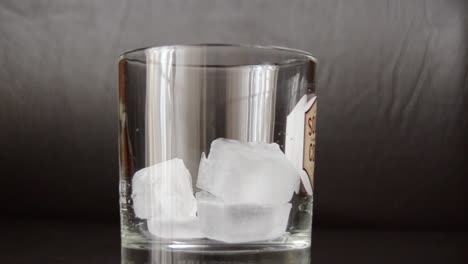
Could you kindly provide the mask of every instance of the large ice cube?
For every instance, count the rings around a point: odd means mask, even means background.
[[[294,167],[286,157],[277,144],[257,143],[246,143],[234,140],[226,139],[217,139],[212,142],[208,160],[202,155],[197,183],[197,187],[209,192],[227,203],[270,204],[284,204],[291,200],[293,193],[299,191],[300,181],[299,171]]]
[[[200,224],[198,218],[194,217],[185,221],[161,221],[154,218],[147,220],[148,231],[152,234],[156,236],[161,238],[182,239],[201,238],[205,236],[200,232]]]
[[[285,234],[286,229],[291,208],[291,204],[289,203],[278,205],[242,204],[233,204],[225,203],[218,198],[204,192],[197,193],[198,215],[202,232],[206,237],[217,240],[229,243],[240,243],[274,239],[280,237]]]
[[[132,180],[132,194],[133,206],[135,214],[138,218],[145,219],[153,218],[159,221],[188,221],[196,216],[196,201],[193,192],[190,173],[186,168],[182,159],[175,159],[169,160],[150,167],[145,168],[136,172]]]

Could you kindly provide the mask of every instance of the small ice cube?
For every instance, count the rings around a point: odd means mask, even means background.
[[[285,234],[286,229],[291,208],[291,204],[289,203],[278,205],[242,204],[228,204],[213,196],[204,192],[197,193],[198,215],[202,233],[208,238],[229,243],[242,243],[246,242],[268,240],[278,238]]]
[[[210,193],[218,197],[223,201],[229,203],[272,204],[284,204],[290,201],[294,192],[299,190],[300,182],[299,172],[289,161],[276,143],[269,144],[265,143],[246,143],[234,140],[224,139],[217,139],[212,142],[208,160],[202,155],[197,183],[197,187]]]
[[[209,182],[210,178],[208,176],[208,161],[204,152],[202,152],[200,162],[198,171],[197,186],[199,188],[201,188],[205,186],[209,186]]]
[[[156,165],[142,169],[136,172],[132,180],[132,192],[133,206],[135,214],[138,218],[145,219],[153,218],[159,221],[188,221],[196,216],[196,201],[193,193],[190,173],[186,168],[182,159],[175,159],[165,161]]]
[[[152,234],[156,236],[161,238],[180,239],[184,239],[201,238],[205,236],[200,232],[200,226],[198,218],[194,217],[185,221],[161,221],[154,218],[147,220],[148,231]]]

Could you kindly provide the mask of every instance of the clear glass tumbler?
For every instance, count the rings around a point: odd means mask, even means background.
[[[122,263],[310,263],[313,180],[315,158],[315,128],[316,112],[315,77],[316,59],[306,52],[275,47],[211,44],[152,47],[130,51],[121,56],[119,64],[119,115],[120,193],[122,252]]]

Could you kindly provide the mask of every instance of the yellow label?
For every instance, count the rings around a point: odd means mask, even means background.
[[[304,138],[303,169],[307,174],[310,180],[312,188],[314,187],[314,179],[315,155],[316,133],[316,125],[317,105],[317,101],[315,96],[309,102],[310,106],[305,113],[305,123]]]

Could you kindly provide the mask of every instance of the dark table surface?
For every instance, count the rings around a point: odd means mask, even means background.
[[[386,230],[365,230],[335,229],[331,230],[315,229],[313,232],[312,263],[384,263],[468,263],[468,232],[418,231]],[[13,221],[3,220],[2,225],[2,235],[0,247],[0,263],[120,263],[120,241],[118,225],[114,224],[62,221],[29,220]]]

